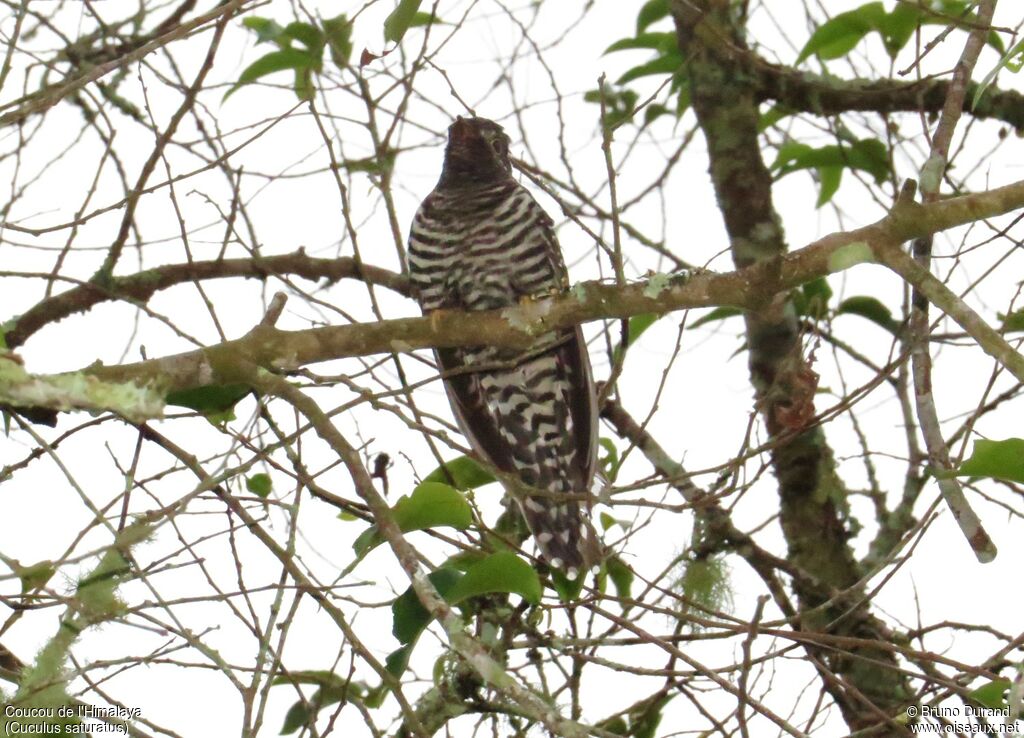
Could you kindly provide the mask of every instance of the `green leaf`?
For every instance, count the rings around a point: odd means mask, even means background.
[[[864,139],[846,143],[814,148],[800,142],[790,141],[781,146],[772,167],[781,177],[796,171],[811,169],[817,170],[821,186],[817,206],[820,207],[831,199],[839,185],[844,167],[869,172],[879,184],[888,178],[890,171],[887,149],[883,143],[875,139]]]
[[[1024,308],[1013,312],[1008,315],[1001,315],[999,316],[1003,323],[1002,328],[1002,332],[1015,332],[1024,331]]]
[[[532,566],[511,552],[503,551],[493,554],[470,567],[462,578],[455,584],[446,596],[454,605],[475,596],[492,593],[510,593],[518,594],[532,604],[539,604],[543,592],[538,575]]]
[[[558,595],[560,600],[565,603],[570,603],[578,599],[583,587],[585,576],[581,575],[574,579],[569,579],[565,574],[558,570],[552,570],[551,575],[551,582],[553,587]]]
[[[360,681],[351,681],[329,670],[298,670],[275,676],[272,681],[272,685],[276,686],[281,685],[310,684],[327,689],[342,689],[347,683],[352,691],[360,693],[365,690],[366,684]]]
[[[618,450],[614,443],[611,439],[602,437],[598,442],[600,447],[606,451],[604,455],[599,457],[598,462],[603,474],[613,484],[616,478],[620,461]]]
[[[677,117],[681,117],[691,106],[691,92],[688,84],[681,84],[680,87],[677,99],[676,112]],[[678,73],[674,79],[679,79],[682,83],[682,79]]]
[[[841,182],[843,171],[843,167],[831,166],[825,166],[818,169],[820,189],[818,199],[816,203],[816,208],[819,208],[831,201]]]
[[[1024,41],[1020,42],[1015,49],[1019,49],[1016,58],[1006,62],[1005,67],[1013,73],[1019,73],[1024,66]]]
[[[403,533],[431,528],[447,526],[462,530],[472,525],[472,512],[468,503],[460,493],[449,485],[436,482],[423,482],[414,489],[412,495],[400,499],[391,510],[395,521]],[[360,559],[383,541],[376,526],[371,526],[358,537],[352,546]]]
[[[223,420],[230,420],[234,418],[233,409],[237,403],[251,392],[251,388],[243,384],[227,384],[225,385],[208,385],[169,393],[166,398],[167,404],[188,408],[199,412],[213,422],[219,422]]]
[[[271,52],[256,60],[243,71],[238,80],[224,95],[223,100],[225,100],[241,87],[272,73],[288,70],[301,70],[311,69],[318,66],[319,62],[311,55],[309,51],[291,48],[284,48],[277,51]]]
[[[598,727],[609,733],[620,736],[629,736],[629,731],[628,726],[625,720],[622,716],[614,716],[597,724]]]
[[[709,323],[740,315],[743,313],[740,309],[726,306],[722,306],[714,309],[705,315],[699,318],[687,327],[692,330]]]
[[[771,168],[779,172],[780,177],[803,169],[816,169],[826,166],[849,167],[869,172],[879,183],[887,178],[889,173],[889,165],[887,151],[883,143],[875,139],[857,140],[851,144],[831,145],[815,148],[796,141],[789,141],[781,146]]]
[[[537,574],[530,565],[510,552],[498,552],[470,566],[465,574],[452,567],[442,566],[427,577],[441,596],[454,605],[477,595],[498,592],[521,594],[527,601],[535,604],[540,601],[542,590]],[[419,600],[411,586],[392,603],[393,635],[403,646],[387,657],[386,666],[393,675],[400,676],[407,666],[410,654],[418,638],[431,621],[431,617]]]
[[[887,14],[877,30],[881,33],[885,46],[890,58],[895,58],[900,50],[904,47],[924,20],[925,10],[907,3],[898,3],[894,10]]]
[[[990,70],[977,86],[972,101],[972,108],[976,107],[981,98],[987,90],[996,76],[1002,69],[1007,68],[1015,72],[1019,71],[1024,62],[1024,40],[1021,40],[1008,51],[1003,56],[991,71]]]
[[[446,559],[442,566],[456,569],[464,573],[474,565],[485,558],[488,554],[477,548],[463,550]],[[502,550],[508,550],[508,544],[506,544]]]
[[[801,288],[804,295],[809,301],[818,300],[822,306],[826,305],[833,295],[833,292],[826,277],[820,277],[803,284]]]
[[[411,584],[410,587],[397,598],[392,605],[393,624],[392,633],[401,644],[410,644],[414,642],[430,622],[431,617],[419,600]],[[447,599],[447,595],[464,575],[453,568],[441,567],[428,575],[428,579],[441,596]]]
[[[676,73],[683,63],[682,57],[676,50],[659,56],[648,62],[632,68],[619,77],[617,84],[623,84],[645,76]]]
[[[1002,441],[980,440],[975,441],[970,458],[964,461],[957,472],[958,476],[967,476],[988,477],[1021,483],[1024,483],[1024,438],[1011,438]]]
[[[616,555],[608,558],[605,563],[606,569],[609,577],[615,587],[618,597],[625,599],[629,599],[631,595],[632,584],[634,580],[634,575],[628,566],[624,563],[620,557]],[[625,609],[627,603],[622,603]]]
[[[251,476],[246,479],[246,487],[248,491],[261,498],[266,498],[272,490],[272,481],[270,476],[265,473],[258,473]]]
[[[605,108],[605,114],[603,122],[604,127],[610,130],[615,128],[631,118],[636,108],[638,94],[631,90],[625,89],[617,91],[605,86],[604,91],[600,89],[587,91],[584,95],[584,101],[599,104],[604,100]]]
[[[649,705],[645,705],[643,710],[630,711],[630,735],[634,738],[654,738],[662,717],[662,709],[674,698],[674,693],[664,695]]]
[[[435,482],[424,482],[416,487],[411,496],[400,499],[393,508],[394,517],[403,533],[430,528],[447,526],[459,529],[469,528],[473,521],[471,508],[461,493],[449,485]]]
[[[677,42],[675,32],[649,32],[647,33],[639,33],[636,37],[620,39],[609,46],[603,53],[606,54],[623,50],[648,49],[670,51],[676,48]]]
[[[314,95],[314,90],[312,80],[311,69],[307,68],[300,68],[295,70],[295,80],[293,85],[293,89],[298,99],[307,101],[313,99]]]
[[[1003,709],[1007,707],[1006,694],[1008,690],[1012,687],[1012,683],[1006,679],[995,679],[970,692],[970,697],[985,707],[995,709]]]
[[[431,13],[425,12],[416,12],[408,26],[410,28],[427,26],[435,23],[441,24],[445,23]]]
[[[288,735],[298,730],[310,722],[310,708],[315,707],[315,703],[311,700],[307,701],[299,700],[292,705],[287,711],[280,731],[280,735]]]
[[[641,8],[638,14],[636,29],[638,34],[642,33],[646,28],[655,22],[669,15],[668,0],[648,0]]]
[[[599,515],[599,520],[603,530],[608,531],[613,525],[621,525],[621,523],[611,515],[602,511]]]
[[[378,528],[374,525],[372,525],[361,533],[353,543],[353,548],[358,559],[365,557],[368,553],[382,543],[383,539],[380,534]]]
[[[400,677],[407,668],[410,656],[415,643],[409,643],[395,650],[386,657],[385,666],[387,671],[396,677]]]
[[[785,118],[793,114],[794,110],[780,105],[775,105],[761,115],[758,124],[758,132],[762,133],[772,127]]]
[[[599,438],[597,442],[600,447],[604,449],[605,453],[598,461],[604,471],[605,475],[612,475],[608,477],[609,481],[614,481],[614,475],[618,470],[618,448],[615,447],[615,443],[609,438]]]
[[[384,681],[379,685],[369,690],[363,698],[363,703],[367,708],[376,709],[382,705],[385,697],[390,693],[390,689]]]
[[[893,334],[898,333],[899,325],[893,318],[890,310],[876,298],[868,296],[855,296],[846,299],[840,303],[836,310],[836,314],[846,314],[857,315],[873,322]]]
[[[445,462],[443,466],[437,468],[424,478],[424,482],[448,483],[450,478],[455,489],[468,490],[477,488],[496,481],[494,475],[485,469],[470,456],[462,456]]]
[[[397,151],[389,148],[381,152],[381,154],[358,159],[345,159],[340,162],[340,166],[351,172],[366,172],[372,174],[379,174],[393,170],[395,161],[397,156]]]
[[[798,314],[818,319],[824,317],[827,311],[827,305],[833,294],[832,290],[825,277],[820,277],[802,285],[800,291],[795,294],[795,306]]]
[[[421,0],[399,0],[397,7],[384,21],[384,36],[386,41],[396,43],[400,42],[413,22],[421,4]]]
[[[238,87],[253,82],[262,77],[280,71],[310,68],[314,62],[308,51],[298,49],[286,48],[275,52],[271,52],[256,60],[245,69],[240,76],[238,81],[232,91]]]
[[[242,19],[243,26],[257,33],[257,43],[261,43],[273,41],[277,42],[284,32],[284,29],[275,21],[271,19],[261,17],[252,16]]]
[[[347,15],[343,13],[333,18],[324,20],[323,24],[325,36],[332,60],[337,67],[343,68],[348,67],[353,49],[352,38],[353,22],[347,19]]]
[[[854,10],[838,14],[815,30],[799,54],[795,63],[799,64],[813,54],[822,60],[834,59],[843,56],[853,49],[869,32],[879,29],[885,22],[887,15],[882,2],[870,2]]]
[[[314,51],[318,50],[323,46],[324,40],[324,36],[320,29],[308,23],[295,21],[287,25],[284,29],[284,35],[296,40],[306,46],[309,50]]]
[[[661,314],[655,313],[643,313],[633,316],[629,319],[627,332],[629,344],[633,345],[645,331],[661,317]]]
[[[366,686],[363,682],[350,680],[328,671],[301,671],[277,677],[273,681],[274,685],[316,684],[321,687],[307,700],[299,700],[292,705],[286,714],[280,734],[287,735],[309,724],[313,716],[325,707],[341,702],[345,703],[351,700],[359,700],[366,692]]]
[[[916,5],[909,2],[899,2],[891,12],[885,13],[881,2],[872,2],[852,11],[838,15],[820,26],[811,37],[798,57],[797,64],[814,54],[823,60],[838,58],[848,53],[869,33],[876,32],[880,35],[890,58],[895,58],[906,45],[920,26],[935,25],[970,30],[977,22],[977,14],[967,12],[973,4],[962,0],[939,0],[930,4]],[[1003,53],[1005,48],[998,33],[994,31],[988,35],[987,43],[999,53]]]
[[[875,139],[863,139],[855,142],[849,150],[844,150],[849,166],[865,171],[872,175],[878,183],[884,182],[890,175],[891,169],[887,147],[882,141]]]
[[[669,109],[663,105],[657,103],[653,103],[646,106],[644,110],[644,124],[645,126],[649,125],[658,118],[672,113]]]

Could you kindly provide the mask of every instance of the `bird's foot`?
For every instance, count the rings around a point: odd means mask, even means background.
[[[520,307],[529,307],[540,301],[556,297],[562,294],[563,290],[558,287],[553,286],[546,289],[526,294],[521,295],[518,300]]]
[[[445,320],[447,315],[455,311],[444,308],[437,308],[429,312],[428,315],[432,331],[436,333],[440,331],[442,322]]]

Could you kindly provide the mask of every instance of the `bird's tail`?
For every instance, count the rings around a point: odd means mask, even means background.
[[[571,579],[587,572],[602,560],[602,547],[588,515],[577,501],[560,501],[551,497],[527,496],[520,503],[524,517],[545,561],[554,568],[561,570]]]

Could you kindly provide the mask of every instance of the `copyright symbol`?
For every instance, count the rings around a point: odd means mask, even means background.
[[[917,716],[918,712],[918,707],[911,705],[913,706],[908,706],[906,712],[908,716],[912,718]]]

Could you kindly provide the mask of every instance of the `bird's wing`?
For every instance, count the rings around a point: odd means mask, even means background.
[[[470,366],[515,361],[517,354],[506,349],[488,348],[443,348],[435,351],[440,370],[445,374],[445,387],[459,424],[474,450],[501,471],[516,474],[515,451],[507,433],[509,418],[501,418],[495,407],[496,397],[488,397],[482,380],[483,372],[472,372]],[[554,345],[545,353],[555,358],[555,376],[553,382],[560,402],[571,419],[571,456],[568,460],[567,476],[572,490],[580,493],[589,491],[597,464],[597,406],[590,362],[582,332],[578,326],[548,336],[540,340]],[[546,255],[547,267],[543,290],[561,290],[568,286],[568,276],[551,218],[525,189],[523,220],[532,221],[535,237],[539,236]],[[458,295],[450,293],[442,295],[435,306],[446,308],[464,307]],[[517,297],[529,296],[525,283]],[[538,284],[534,276],[527,283]],[[516,298],[517,294],[509,294],[510,301]]]
[[[499,431],[498,420],[488,406],[486,397],[481,385],[479,372],[467,371],[467,350],[460,348],[442,348],[434,350],[440,370],[445,377],[444,386],[457,419],[458,425],[462,429],[474,450],[496,468],[507,473],[513,473],[515,469],[508,444]]]
[[[576,327],[564,332],[561,341],[550,350],[556,359],[557,375],[554,383],[562,389],[562,399],[572,420],[572,488],[580,493],[589,491],[596,467],[597,449],[597,412],[594,388],[589,359],[580,329]],[[467,361],[467,350],[458,348],[442,348],[435,352],[439,366],[445,377],[445,388],[458,421],[474,450],[498,469],[507,473],[517,473],[508,439],[499,429],[500,420],[491,406],[480,381],[481,372],[467,371],[467,363],[481,363],[480,357]]]
[[[557,349],[559,364],[565,367],[567,377],[569,410],[573,420],[574,446],[576,456],[574,468],[578,468],[580,476],[574,485],[578,490],[589,492],[594,477],[597,463],[598,429],[598,412],[596,394],[589,357],[582,331],[578,325],[571,330],[571,336]]]
[[[589,492],[597,465],[598,427],[597,399],[589,356],[581,328],[577,326],[566,332],[565,339],[557,349],[558,363],[563,369],[568,388],[566,400],[573,422],[575,460],[574,469],[578,470],[580,477],[573,480],[575,489]],[[550,262],[559,287],[565,290],[569,284],[568,274],[563,255],[555,234],[553,220],[530,195],[531,204],[539,213],[537,217],[541,227]]]

